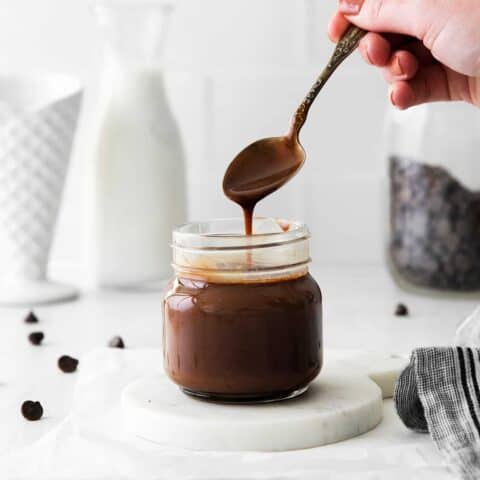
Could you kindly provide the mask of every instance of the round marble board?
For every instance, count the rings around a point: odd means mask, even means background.
[[[185,395],[162,373],[139,379],[127,386],[122,393],[122,409],[125,429],[132,434],[161,444],[196,450],[216,450],[281,451],[317,447],[357,436],[375,427],[382,420],[382,399],[391,396],[396,378],[406,363],[406,358],[381,354],[328,350],[325,354],[326,362],[319,376],[310,386],[309,391],[298,398],[274,403],[258,405],[234,405],[208,402]]]

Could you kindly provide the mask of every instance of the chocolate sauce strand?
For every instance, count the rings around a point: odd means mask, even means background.
[[[330,77],[338,67],[357,47],[360,40],[367,32],[353,25],[351,25],[337,44],[335,49],[327,65],[321,73],[301,104],[293,116],[288,136],[292,138],[297,137],[307,118],[309,110],[314,101],[321,90]]]
[[[254,207],[243,207],[244,223],[245,229],[245,233],[247,236],[251,236],[253,232],[253,215]]]

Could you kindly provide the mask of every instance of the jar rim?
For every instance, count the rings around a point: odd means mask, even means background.
[[[309,238],[310,232],[305,224],[298,221],[279,218],[256,216],[253,220],[254,226],[252,235],[248,236],[243,233],[243,219],[239,217],[219,218],[203,221],[188,222],[180,225],[173,230],[173,246],[196,249],[207,250],[217,249],[222,250],[249,249],[281,245]],[[269,231],[254,232],[267,227],[275,227],[281,230]]]
[[[261,232],[250,236],[245,235],[243,218],[227,218],[187,223],[176,228],[173,233],[173,267],[177,275],[191,279],[206,280],[216,283],[249,283],[277,281],[299,277],[308,273],[309,253],[309,231],[304,223],[266,217],[254,217],[254,231]]]

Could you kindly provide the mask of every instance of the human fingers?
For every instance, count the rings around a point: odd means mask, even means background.
[[[390,99],[392,104],[400,109],[404,109],[427,102],[456,100],[458,98],[453,98],[449,86],[449,80],[445,71],[444,67],[439,64],[421,68],[413,78],[409,80],[402,80],[392,83],[390,90]]]
[[[332,18],[331,18],[327,28],[328,35],[331,41],[338,42],[350,23],[341,12],[337,11]]]
[[[379,67],[383,67],[388,64],[391,54],[391,46],[389,41],[382,35],[375,33],[369,33],[359,42],[359,50],[361,55],[367,63]]]
[[[387,32],[413,36],[420,39],[424,31],[426,22],[430,21],[435,9],[435,2],[406,0],[402,1],[394,0],[339,0],[339,12],[345,15],[348,20],[356,25],[369,31],[378,32]]]
[[[395,51],[389,59],[388,64],[382,69],[384,77],[387,82],[391,83],[402,80],[410,80],[416,75],[419,65],[419,60],[410,52],[405,50]]]

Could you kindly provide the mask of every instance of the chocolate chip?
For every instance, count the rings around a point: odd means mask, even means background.
[[[37,421],[42,417],[43,413],[43,408],[40,402],[28,400],[22,403],[21,412],[24,418],[30,421]]]
[[[60,370],[65,373],[71,373],[76,371],[79,361],[76,359],[67,355],[64,355],[59,358],[57,363]]]
[[[398,316],[408,316],[409,312],[407,306],[401,303],[398,303],[395,310],[395,315]]]
[[[28,338],[31,344],[34,345],[40,345],[42,342],[44,338],[44,333],[39,331],[37,332],[33,332],[29,334]]]
[[[39,321],[37,317],[33,311],[30,311],[26,317],[24,319],[24,323],[30,324],[34,323],[38,323]]]
[[[121,348],[121,349],[125,348],[125,345],[123,340],[122,337],[118,336],[115,336],[109,341],[108,346],[112,348]]]

